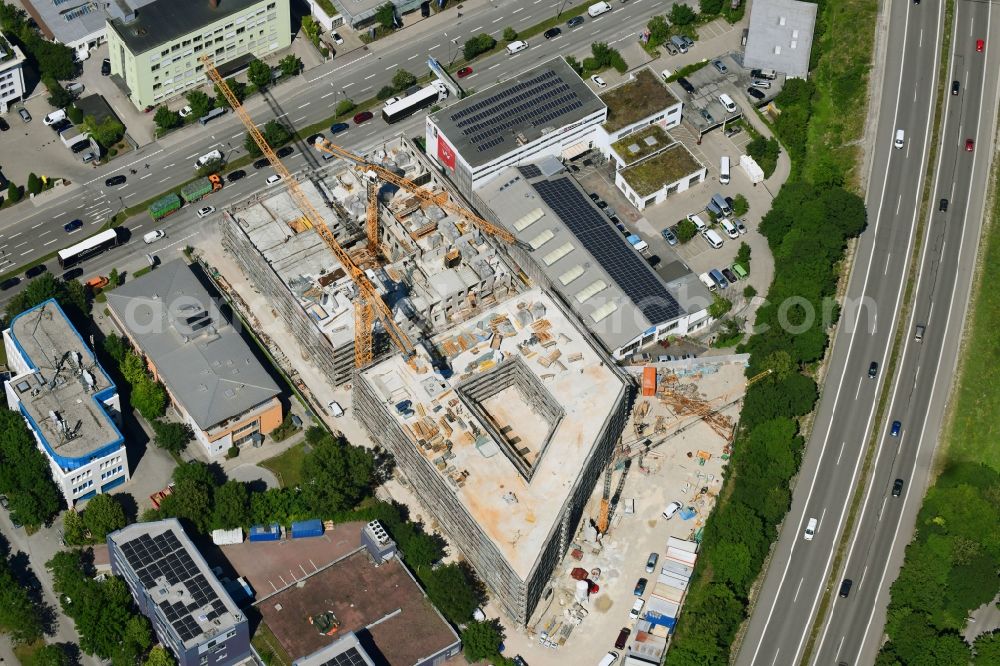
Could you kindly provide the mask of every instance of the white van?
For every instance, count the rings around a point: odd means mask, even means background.
[[[730,157],[725,155],[721,157],[720,164],[720,184],[727,185],[730,181]]]
[[[724,218],[720,220],[720,225],[729,238],[734,239],[738,238],[739,234],[735,226],[728,219]]]
[[[59,109],[50,113],[43,118],[43,125],[49,126],[67,118],[67,114],[63,109]]]
[[[897,129],[895,135],[894,146],[897,150],[903,148],[905,141],[904,129]]]
[[[707,272],[702,273],[698,276],[703,285],[711,292],[717,291],[717,286],[713,280],[712,280]]]
[[[607,12],[610,12],[612,9],[611,5],[607,2],[598,2],[588,7],[588,13],[591,18],[596,17]]]
[[[812,540],[815,534],[818,523],[816,518],[810,518],[804,531],[804,539],[808,541]]]
[[[196,160],[195,168],[200,168],[209,162],[213,160],[222,160],[223,156],[221,152],[217,149],[203,155]]]
[[[616,663],[619,657],[618,653],[613,651],[609,651],[601,660],[597,666],[611,666]]]
[[[704,232],[707,228],[707,224],[701,219],[699,215],[695,214],[689,214],[686,218],[690,221],[695,225],[698,232]]]
[[[719,97],[719,102],[723,105],[727,112],[731,113],[736,112],[737,108],[736,104],[728,94],[722,93]]]
[[[528,47],[528,43],[526,41],[522,41],[518,40],[511,43],[507,45],[506,50],[508,55],[512,55],[524,50]]]
[[[723,240],[714,229],[706,229],[702,234],[708,244],[714,249],[720,249],[723,245]]]
[[[147,233],[143,236],[143,240],[145,244],[150,244],[166,236],[164,230],[155,230]]]

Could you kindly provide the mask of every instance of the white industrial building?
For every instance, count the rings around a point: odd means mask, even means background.
[[[818,5],[812,2],[804,2],[800,0],[755,0],[751,5],[748,33],[742,65],[747,69],[772,69],[793,78],[808,78],[809,62]]]
[[[25,57],[19,48],[11,44],[0,33],[0,113],[6,113],[10,108],[12,104],[24,98],[25,92],[24,66]]]
[[[3,334],[7,361],[12,377],[4,383],[8,407],[22,415],[36,439],[39,448],[48,458],[54,479],[69,506],[127,482],[130,475],[123,435],[120,430],[121,408],[117,389],[55,300],[51,299],[14,317]]]

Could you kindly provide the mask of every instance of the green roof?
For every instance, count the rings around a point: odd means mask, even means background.
[[[646,67],[636,72],[631,80],[610,90],[599,96],[608,108],[608,117],[603,127],[609,132],[614,132],[676,104],[678,100],[657,75]]]
[[[700,170],[702,167],[682,144],[675,145],[635,165],[624,169],[620,172],[625,180],[639,196],[644,197],[654,193],[665,185],[673,183],[688,175]]]
[[[674,143],[673,139],[662,127],[654,124],[620,139],[611,145],[612,150],[622,159],[626,166],[636,163],[646,157],[666,148]]]

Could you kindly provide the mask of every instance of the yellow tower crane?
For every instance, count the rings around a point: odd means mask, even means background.
[[[375,316],[381,322],[390,338],[405,356],[410,357],[414,354],[414,346],[405,333],[393,319],[391,311],[382,299],[377,289],[364,272],[359,268],[340,244],[291,174],[272,150],[251,118],[215,67],[210,57],[203,54],[200,58],[209,77],[219,88],[271,165],[282,178],[290,193],[300,210],[340,262],[344,269],[358,287],[360,297],[355,300],[355,365],[358,369],[369,364],[373,356],[372,336]]]

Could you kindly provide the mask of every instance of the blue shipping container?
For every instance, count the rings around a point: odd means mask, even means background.
[[[248,539],[252,542],[257,541],[275,541],[281,539],[281,526],[277,523],[267,526],[261,525],[251,526]]]
[[[296,522],[291,524],[291,538],[296,538],[315,537],[323,535],[324,529],[322,521],[317,519]]]

